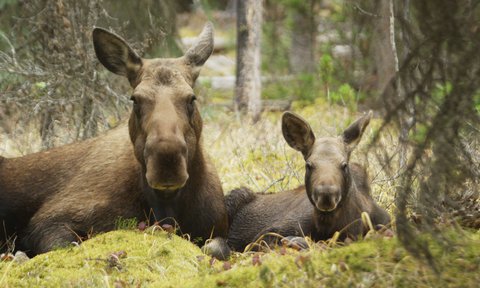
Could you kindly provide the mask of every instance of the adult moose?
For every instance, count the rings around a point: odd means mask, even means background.
[[[293,113],[285,112],[282,118],[282,131],[285,139],[292,148],[302,153],[306,163],[305,186],[301,186],[293,190],[272,194],[263,194],[255,193],[245,188],[233,190],[225,199],[230,220],[229,244],[234,250],[243,251],[247,245],[270,233],[291,237],[306,235],[316,241],[329,239],[337,231],[341,231],[340,239],[344,239],[348,236],[355,238],[368,231],[360,220],[362,211],[368,213],[374,225],[379,224],[385,225],[390,222],[390,218],[386,211],[379,207],[371,197],[367,174],[364,168],[358,164],[349,162],[351,152],[359,141],[371,118],[371,112],[352,123],[339,137],[326,137],[316,138],[310,126],[305,120]],[[278,238],[270,236],[264,238],[269,245]]]
[[[96,232],[113,230],[116,217],[144,219],[149,214],[151,220],[175,219],[183,233],[189,233],[193,240],[200,238],[204,241],[212,236],[225,237],[228,229],[228,221],[221,184],[215,169],[209,160],[202,146],[202,120],[195,102],[196,98],[192,88],[202,66],[213,52],[213,26],[208,22],[196,42],[182,57],[163,59],[144,59],[138,56],[122,38],[99,27],[93,30],[93,41],[97,58],[111,72],[127,77],[133,89],[132,96],[133,108],[128,122],[96,138],[17,158],[0,159],[0,219],[5,227],[4,239],[14,234],[18,235],[17,247],[35,255],[76,240],[92,230]]]

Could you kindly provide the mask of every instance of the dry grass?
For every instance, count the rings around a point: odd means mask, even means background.
[[[249,120],[219,106],[211,107],[206,104],[201,108],[204,119],[203,141],[206,149],[214,162],[223,184],[225,193],[237,187],[245,186],[259,192],[277,192],[294,188],[303,183],[304,179],[304,162],[302,156],[287,145],[281,133],[281,112],[264,112],[262,119],[253,125]],[[384,207],[391,211],[396,182],[384,168],[374,154],[380,149],[388,149],[390,153],[396,149],[396,132],[382,135],[381,140],[377,146],[369,147],[375,129],[379,127],[381,120],[377,118],[372,120],[361,142],[352,155],[353,160],[366,166],[372,181],[372,193],[375,199]],[[293,110],[309,121],[317,136],[331,136],[338,135],[353,121],[362,114],[337,106],[332,106],[319,99],[316,103],[305,106],[294,103]],[[32,125],[28,127],[14,127],[12,134],[0,134],[0,156],[9,157],[25,155],[41,150],[41,141],[37,127]],[[63,127],[55,132],[53,142],[60,145],[72,142],[75,135],[75,128]]]
[[[477,272],[480,266],[478,255],[479,233],[457,230],[452,233],[456,242],[452,243],[454,249],[447,254],[435,242],[431,242],[431,249],[444,269],[441,275],[435,274],[428,266],[408,254],[395,239],[385,239],[374,233],[367,240],[340,247],[326,243],[315,244],[308,253],[282,249],[271,253],[255,253],[235,254],[229,262],[213,262],[207,257],[201,256],[200,249],[189,242],[164,232],[115,231],[97,236],[77,247],[62,249],[41,255],[23,264],[12,262],[0,262],[0,287],[62,286],[75,287],[95,286],[100,287],[146,287],[213,287],[217,286],[240,287],[319,287],[381,287],[404,286],[427,287],[473,287],[479,280]],[[278,192],[295,187],[303,182],[304,164],[300,154],[289,147],[282,137],[280,121],[281,113],[265,113],[261,121],[252,126],[249,121],[221,108],[213,108],[206,105],[202,109],[204,117],[204,144],[215,164],[223,182],[225,192],[239,186],[246,186],[258,191]],[[396,132],[383,134],[378,146],[372,147],[368,145],[381,121],[378,117],[372,121],[353,156],[354,160],[367,166],[372,182],[372,194],[381,205],[392,212],[396,179],[389,178],[390,172],[385,170],[375,156],[380,149],[387,149],[391,154],[395,149]],[[306,106],[294,105],[293,110],[309,121],[317,135],[338,135],[348,124],[361,115],[340,107],[330,106],[319,101],[313,105]],[[38,134],[29,129],[29,133],[19,133],[12,137],[1,135],[1,154],[12,156],[39,150]],[[112,264],[108,262],[110,254],[124,250],[127,256]],[[66,136],[57,140],[70,142]]]
[[[255,191],[262,191],[277,192],[297,187],[304,182],[304,161],[302,155],[288,146],[281,133],[281,112],[269,112],[263,115],[262,119],[254,125],[250,124],[248,119],[239,116],[231,112],[218,109],[210,111],[207,106],[205,114],[204,142],[216,166],[224,185],[225,193],[239,186],[246,186]],[[374,119],[368,128],[361,142],[352,155],[354,161],[363,164],[367,167],[372,183],[372,193],[375,199],[384,207],[392,211],[395,182],[384,169],[374,154],[377,147],[369,147],[375,129],[379,127],[381,119]],[[338,135],[353,121],[362,114],[337,106],[331,106],[319,100],[316,104],[306,106],[294,105],[293,111],[299,114],[309,121],[317,136],[333,136]],[[395,136],[387,135],[380,140],[381,149],[396,150]]]
[[[281,112],[270,112],[264,113],[260,121],[252,125],[249,120],[219,106],[211,106],[204,104],[201,110],[204,118],[203,142],[206,149],[214,162],[223,184],[225,194],[236,187],[243,186],[249,187],[255,191],[262,191],[277,192],[294,188],[303,183],[304,179],[304,162],[301,154],[288,146],[283,138],[281,131]],[[391,153],[396,149],[396,132],[384,133],[378,145],[374,147],[369,146],[375,130],[379,127],[382,119],[374,118],[364,135],[360,144],[352,155],[354,161],[364,164],[367,168],[372,182],[372,193],[375,199],[384,207],[391,211],[393,207],[394,191],[396,182],[384,168],[376,157],[377,150],[386,149]],[[315,104],[304,106],[294,102],[293,110],[309,121],[317,136],[331,136],[338,135],[353,121],[363,113],[354,112],[342,107],[329,105],[319,98]],[[41,150],[41,141],[37,127],[32,125],[28,127],[13,127],[13,134],[0,134],[0,156],[11,157],[25,155]],[[64,127],[53,135],[55,144],[60,145],[72,142],[75,134],[75,128]]]

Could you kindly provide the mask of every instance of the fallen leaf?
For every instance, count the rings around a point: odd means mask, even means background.
[[[262,263],[261,259],[259,254],[255,254],[252,258],[252,262],[253,266],[260,266]]]
[[[139,222],[137,227],[139,227],[137,228],[141,231],[144,231],[147,227],[146,223],[143,221],[141,222]]]

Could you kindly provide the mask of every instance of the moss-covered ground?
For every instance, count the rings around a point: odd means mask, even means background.
[[[149,232],[140,232],[121,230],[99,235],[81,245],[56,250],[36,257],[22,264],[18,264],[14,261],[0,263],[0,287],[66,287],[109,286],[116,283],[131,286],[144,285],[155,282],[160,283],[172,280],[193,277],[198,273],[198,263],[195,257],[202,254],[199,248],[187,241],[166,232],[153,232],[150,228]]]
[[[299,252],[291,249],[281,248],[269,253],[250,253],[234,254],[228,262],[215,261],[204,255],[198,247],[184,239],[166,232],[149,229],[142,231],[132,228],[97,235],[78,246],[60,249],[43,254],[23,263],[12,261],[0,261],[0,287],[249,287],[477,287],[480,282],[480,231],[455,230],[447,227],[450,241],[441,248],[437,242],[429,241],[430,249],[437,260],[438,273],[433,271],[429,265],[406,252],[396,237],[386,238],[375,234],[367,239],[342,246],[326,243],[313,245],[309,251]],[[293,188],[302,183],[304,175],[304,161],[301,155],[286,144],[281,133],[281,112],[264,113],[260,121],[254,124],[226,109],[209,106],[207,101],[201,108],[204,120],[203,141],[218,171],[226,194],[230,189],[240,186],[246,186],[256,191],[278,192]],[[395,179],[390,177],[375,156],[379,149],[394,151],[397,137],[394,130],[384,130],[379,143],[369,149],[368,144],[382,121],[375,116],[352,156],[354,160],[365,165],[369,171],[374,199],[392,214],[394,210]],[[293,110],[307,119],[318,136],[337,135],[362,113],[331,105],[318,98],[315,103],[307,105],[294,103]],[[127,223],[124,228],[135,226]]]
[[[198,247],[186,240],[163,231],[150,231],[119,230],[99,235],[81,245],[57,250],[38,256],[22,264],[13,261],[0,263],[0,287],[216,287],[476,287],[480,281],[480,233],[464,231],[450,244],[448,253],[432,242],[430,247],[439,267],[439,272],[434,272],[428,264],[418,260],[403,249],[396,238],[386,238],[375,234],[367,239],[344,246],[333,246],[326,243],[312,245],[311,250],[301,252],[287,248],[279,248],[268,253],[253,253],[235,254],[228,262],[214,261],[201,253]]]

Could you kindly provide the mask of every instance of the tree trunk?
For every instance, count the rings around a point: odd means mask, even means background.
[[[376,67],[376,74],[378,79],[377,84],[377,91],[380,95],[385,90],[393,77],[398,70],[398,63],[394,38],[393,21],[394,21],[393,8],[393,0],[377,0],[377,12],[376,10],[377,17],[374,23],[373,37],[374,49],[373,53]]]
[[[374,34],[374,38],[375,48],[374,55],[377,73],[377,91],[381,97],[387,97],[394,101],[387,101],[391,111],[395,109],[395,105],[399,104],[405,96],[401,90],[402,85],[400,77],[395,78],[396,83],[392,86],[391,80],[395,77],[399,70],[398,57],[396,49],[393,0],[377,0],[377,21],[375,21]],[[410,113],[402,116],[399,119],[400,130],[399,137],[399,173],[402,173],[407,163],[407,144],[409,132],[415,122]],[[413,104],[407,101],[405,104],[408,111],[413,112]],[[408,9],[408,1],[405,2],[407,6],[403,9]]]
[[[406,107],[405,108],[406,113],[400,118],[399,151],[399,166],[401,173],[405,167],[406,169],[407,159],[407,152],[408,154],[407,146],[408,138],[410,131],[415,125],[416,120],[415,117],[415,103],[414,98],[406,96],[405,90],[410,91],[412,90],[411,81],[408,80],[398,84],[396,89],[402,89],[399,96],[406,97],[405,102]],[[410,40],[406,31],[400,30],[399,36],[400,42],[401,40],[403,50],[402,61],[405,61],[410,50],[409,44]],[[409,14],[410,16],[410,0],[403,0],[403,11],[402,15],[404,23],[410,23]],[[398,65],[396,68],[398,73]]]
[[[44,149],[48,149],[54,147],[54,143],[53,139],[55,123],[54,118],[55,111],[52,107],[48,106],[43,113],[41,119],[40,135],[42,140],[42,148]]]
[[[261,110],[261,82],[260,67],[261,61],[260,50],[263,0],[237,0],[237,53],[236,86],[235,106],[236,110],[244,113],[248,112],[254,121],[258,120]]]
[[[293,13],[292,42],[289,57],[290,67],[293,73],[297,74],[300,73],[313,73],[315,70],[315,65],[316,63],[314,54],[315,48],[315,42],[316,28],[313,9],[315,0],[308,0],[301,8],[303,9],[296,9]]]
[[[81,118],[82,124],[79,126],[83,128],[83,132],[82,139],[88,139],[93,137],[97,135],[98,126],[94,104],[93,99],[85,95],[84,95],[82,111],[82,120]]]

